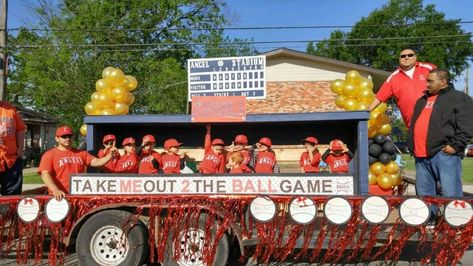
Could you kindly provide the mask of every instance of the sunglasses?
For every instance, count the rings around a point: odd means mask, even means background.
[[[406,54],[400,55],[400,58],[405,58],[408,57],[410,58],[416,55],[412,53],[410,54]]]
[[[60,136],[60,138],[65,139],[72,139],[73,137],[73,135],[62,135],[64,136]]]
[[[113,143],[113,141],[109,141],[102,144],[106,145],[112,145]]]

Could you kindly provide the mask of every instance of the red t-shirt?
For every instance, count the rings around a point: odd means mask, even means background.
[[[313,159],[311,162],[310,157],[308,151],[306,151],[301,154],[300,161],[300,165],[306,173],[314,173],[319,172],[319,166],[321,158],[321,156],[318,150],[314,150],[313,153]]]
[[[416,102],[423,94],[427,86],[427,77],[430,71],[436,68],[434,64],[417,62],[415,68],[412,79],[402,70],[399,68],[391,74],[376,94],[376,98],[382,102],[386,101],[393,95],[396,99],[397,105],[400,110],[406,126],[409,127]]]
[[[231,169],[229,173],[243,173],[243,168],[242,170],[241,166],[239,167],[235,167]]]
[[[121,157],[117,163],[115,169],[114,173],[138,173],[138,162],[139,158],[137,157],[136,153],[131,153],[133,154],[126,154],[122,156]]]
[[[161,155],[161,159],[160,166],[165,174],[180,174],[180,161],[181,159],[179,155],[164,153]]]
[[[248,150],[240,150],[242,151],[238,151],[242,154],[243,158],[243,161],[240,166],[244,174],[245,173],[250,173],[252,172],[250,168],[248,166],[249,161],[250,163],[251,157]],[[231,153],[228,153],[227,156],[226,160],[228,163]]]
[[[44,154],[41,159],[40,165],[38,169],[38,173],[41,174],[42,171],[47,170],[51,176],[54,182],[59,189],[69,194],[70,182],[70,174],[83,173],[86,171],[86,166],[90,164],[95,157],[91,155],[86,151],[81,151],[74,149],[63,151],[57,148],[53,148]],[[51,191],[48,192],[52,193]]]
[[[225,156],[221,153],[216,155],[213,151],[208,151],[210,152],[206,152],[202,161],[199,166],[199,172],[206,174],[210,174],[223,173],[225,172]]]
[[[433,107],[437,98],[438,94],[432,96],[428,97],[427,102],[424,108],[421,112],[414,126],[413,136],[414,138],[414,153],[416,157],[428,157],[427,150],[427,137],[430,119],[432,113]]]
[[[159,169],[154,168],[152,162],[154,158],[159,164],[161,161],[161,155],[157,152],[153,150],[149,154],[148,152],[143,154],[140,162],[139,169],[138,173],[143,174],[157,174]]]
[[[347,153],[343,153],[337,156],[337,155],[330,153],[327,157],[325,161],[329,166],[332,173],[348,173],[349,171],[349,163],[351,160],[348,155]]]
[[[258,152],[257,157],[255,168],[255,172],[258,173],[273,173],[273,169],[276,163],[276,159],[274,153],[273,153],[269,151],[260,152],[262,151]]]
[[[101,168],[104,173],[113,173],[120,158],[120,155],[118,154],[114,156],[112,156],[112,159]],[[106,154],[104,151],[104,149],[100,149],[98,153],[98,158],[102,158],[106,156],[110,151],[109,149]]]
[[[24,131],[26,128],[26,126],[17,112],[16,108],[11,104],[4,101],[0,101],[0,172],[5,171],[5,163],[7,164],[8,168],[12,168],[18,157],[17,152],[16,133],[20,131]]]

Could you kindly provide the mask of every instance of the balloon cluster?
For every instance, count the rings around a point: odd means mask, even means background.
[[[102,72],[102,79],[97,80],[95,85],[96,91],[91,94],[91,101],[85,104],[84,108],[87,115],[124,115],[128,114],[130,106],[132,105],[135,99],[133,94],[131,92],[137,88],[137,79],[133,76],[127,75],[120,69],[108,66]],[[80,132],[84,135],[86,135],[86,125],[81,125]]]
[[[348,111],[363,110],[367,110],[370,104],[374,98],[373,87],[373,83],[371,78],[365,78],[361,76],[359,72],[355,70],[351,70],[346,73],[344,80],[340,79],[333,80],[331,83],[331,90],[337,94],[336,98],[335,103],[338,107],[342,108]]]
[[[400,173],[400,169],[398,165],[395,161],[397,156],[396,153],[396,148],[393,142],[384,135],[378,133],[373,139],[369,139],[369,162],[370,166],[369,173],[369,184],[374,185],[378,184],[378,186],[385,190],[390,189],[395,186],[400,185],[402,181],[402,177]]]

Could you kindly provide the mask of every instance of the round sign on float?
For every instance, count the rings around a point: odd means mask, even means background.
[[[347,223],[351,219],[353,212],[352,206],[346,199],[339,197],[333,197],[327,201],[324,207],[324,214],[327,219],[332,223],[338,225],[342,225]]]
[[[362,217],[370,223],[375,224],[379,224],[385,221],[388,217],[390,210],[388,202],[385,199],[378,196],[370,196],[363,201],[361,209],[362,211]]]
[[[305,197],[297,197],[292,199],[289,205],[289,215],[294,222],[303,225],[309,224],[313,222],[316,218],[317,214],[317,207],[315,203],[312,199]]]
[[[30,223],[37,219],[39,215],[40,206],[38,201],[36,199],[27,197],[29,198],[24,198],[18,203],[17,210],[17,214],[20,219],[23,223]]]
[[[68,215],[70,210],[70,206],[67,200],[65,199],[60,200],[62,201],[58,201],[54,198],[52,198],[46,203],[45,208],[45,213],[48,220],[53,223],[58,223],[64,220]]]
[[[399,210],[399,214],[402,220],[407,224],[412,226],[416,226],[424,224],[429,220],[430,216],[430,209],[428,205],[422,200],[417,198],[408,198],[401,203]]]
[[[445,219],[450,226],[457,227],[461,227],[469,223],[473,216],[473,209],[470,203],[463,200],[453,200],[446,205],[444,215]]]
[[[251,201],[250,206],[250,213],[255,220],[261,223],[265,223],[269,222],[276,216],[276,212],[277,208],[275,202],[270,199],[266,197],[257,197]]]

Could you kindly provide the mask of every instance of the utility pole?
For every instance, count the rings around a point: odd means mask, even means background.
[[[465,86],[465,92],[467,95],[471,95],[469,93],[469,64],[466,69],[465,82],[466,83]]]
[[[7,56],[6,52],[7,24],[7,7],[8,5],[7,0],[1,0],[0,21],[0,100],[5,100],[6,96],[7,75]]]

